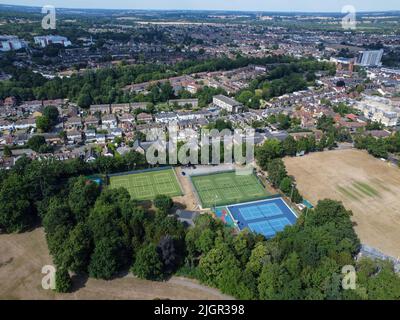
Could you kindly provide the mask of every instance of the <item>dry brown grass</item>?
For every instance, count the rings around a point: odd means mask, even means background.
[[[0,299],[157,299],[197,299],[201,300],[212,299],[230,299],[217,290],[200,285],[195,281],[178,277],[174,277],[166,282],[152,282],[135,278],[130,274],[114,280],[108,281],[89,279],[74,279],[74,292],[67,294],[58,294],[50,290],[44,290],[41,286],[42,277],[41,270],[44,265],[52,264],[42,227],[22,234],[0,235]]]
[[[336,150],[327,152],[315,153],[299,158],[284,158],[289,174],[295,177],[300,191],[306,199],[316,204],[318,200],[327,198],[342,201],[345,207],[353,211],[353,220],[356,224],[355,229],[363,244],[367,244],[395,257],[400,257],[400,169],[388,163],[375,158],[360,150]]]

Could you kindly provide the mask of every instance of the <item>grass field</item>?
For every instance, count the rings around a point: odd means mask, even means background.
[[[217,173],[208,175],[192,176],[191,179],[199,197],[203,208],[210,208],[216,205],[225,205],[255,200],[264,198],[269,195],[255,175],[238,175],[234,172],[226,172],[222,173]]]
[[[123,187],[127,189],[133,199],[140,200],[153,200],[158,195],[165,195],[173,197],[182,195],[182,191],[176,178],[175,173],[171,167],[170,169],[141,172],[124,175],[112,176],[110,178],[110,188],[116,188]]]
[[[51,300],[65,299],[88,300],[98,299],[117,300],[137,299],[144,300],[165,299],[178,300],[192,299],[199,300],[232,299],[232,297],[222,294],[218,290],[201,285],[197,281],[179,277],[173,277],[167,281],[155,282],[139,279],[128,273],[112,280],[102,280],[91,278],[87,279],[84,275],[73,275],[72,280],[73,284],[71,293],[61,294],[51,290],[44,290],[41,285],[44,276],[41,272],[43,265],[54,265],[48,250],[43,227],[31,231],[17,234],[0,234],[0,300],[8,299]]]
[[[304,157],[292,158],[285,158],[285,163],[289,174],[295,177],[300,191],[306,199],[311,201],[315,205],[318,200],[327,198],[342,201],[345,207],[353,211],[352,219],[355,223],[355,229],[362,242],[395,257],[400,256],[400,169],[388,163],[375,158],[360,150],[336,150],[327,152],[314,153]]]

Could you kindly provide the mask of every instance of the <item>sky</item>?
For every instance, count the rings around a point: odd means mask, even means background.
[[[111,0],[36,0],[32,1],[26,0],[8,0],[4,1],[0,0],[0,4],[26,5],[33,6],[54,5],[55,7],[70,8],[99,8],[122,9],[180,9],[199,10],[203,9],[218,10],[268,11],[282,11],[323,12],[340,12],[345,5],[353,5],[357,11],[375,11],[400,10],[400,1],[398,0],[300,0]]]

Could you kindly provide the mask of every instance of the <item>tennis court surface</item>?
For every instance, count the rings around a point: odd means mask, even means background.
[[[165,195],[173,197],[182,195],[182,191],[172,168],[161,169],[157,168],[158,169],[135,172],[124,174],[110,175],[110,188],[118,188],[122,187],[127,189],[133,199],[138,200],[153,200],[158,195]]]
[[[217,206],[227,205],[247,201],[256,200],[265,198],[269,195],[262,184],[254,174],[248,175],[238,175],[233,171],[218,173],[204,175],[191,176],[191,179],[203,208],[211,208]]]
[[[241,230],[248,228],[252,231],[263,235],[267,238],[273,237],[276,233],[281,231],[288,225],[292,225],[296,223],[297,217],[293,210],[285,203],[283,199],[279,197],[279,198],[237,204],[226,207],[235,223],[236,227]]]

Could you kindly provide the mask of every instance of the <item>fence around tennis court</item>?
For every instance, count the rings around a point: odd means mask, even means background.
[[[148,172],[153,172],[166,170],[170,169],[174,169],[173,168],[172,166],[165,166],[163,167],[157,167],[145,169],[129,171],[125,172],[114,173],[112,174],[107,174],[107,177],[121,176],[135,174],[143,173]]]

